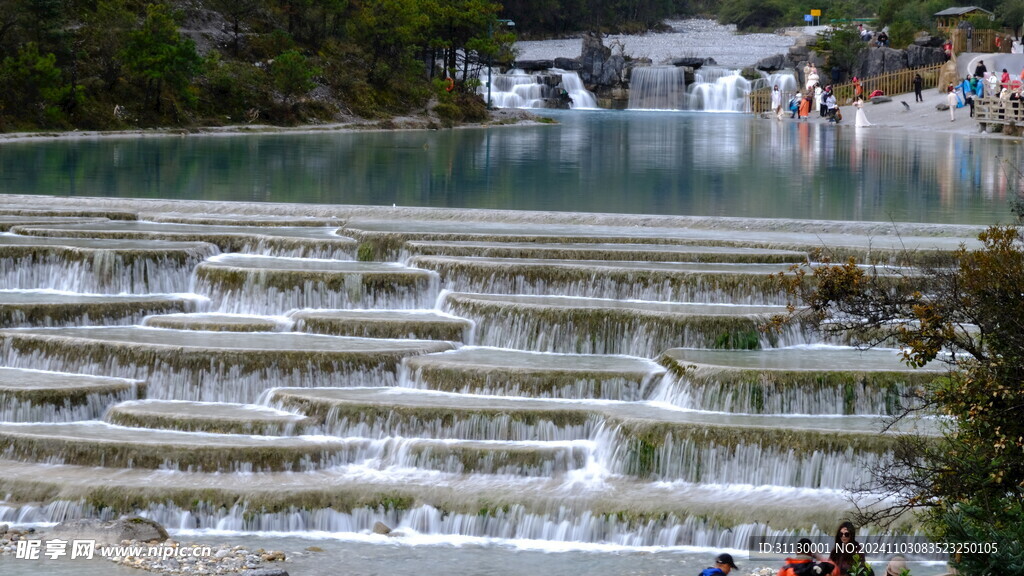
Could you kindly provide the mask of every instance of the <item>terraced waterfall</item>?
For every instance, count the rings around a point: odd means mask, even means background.
[[[0,522],[49,522],[136,512],[176,528],[368,535],[380,521],[402,534],[554,542],[581,546],[746,548],[748,536],[830,532],[851,507],[844,492],[890,452],[894,434],[878,431],[906,393],[939,373],[937,366],[911,372],[893,350],[858,351],[822,339],[804,325],[769,336],[759,326],[786,304],[772,277],[828,248],[834,254],[896,265],[901,249],[952,250],[971,239],[934,231],[883,236],[870,227],[748,229],[721,224],[581,223],[535,214],[528,220],[498,212],[411,212],[322,207],[308,215],[267,206],[199,204],[134,201],[127,210],[86,209],[67,200],[37,205],[23,198],[0,211],[0,497]]]

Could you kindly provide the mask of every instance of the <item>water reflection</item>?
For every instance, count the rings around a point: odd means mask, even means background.
[[[1007,201],[1017,182],[1008,178],[998,158],[1017,158],[1017,146],[1008,141],[876,128],[858,131],[852,126],[793,121],[773,122],[732,114],[608,111],[551,111],[561,125],[415,132],[334,133],[121,139],[7,143],[0,146],[0,180],[6,193],[260,201],[696,215],[933,222],[984,224],[1009,220]]]

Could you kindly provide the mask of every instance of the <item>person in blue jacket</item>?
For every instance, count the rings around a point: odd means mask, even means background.
[[[727,553],[721,553],[715,559],[715,566],[704,569],[700,574],[700,576],[728,576],[728,575],[732,569],[738,569],[734,562],[733,557]]]

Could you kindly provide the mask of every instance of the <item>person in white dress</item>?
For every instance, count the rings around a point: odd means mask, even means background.
[[[811,63],[809,72],[806,77],[806,89],[810,90],[819,83],[819,76],[816,67]]]
[[[860,98],[854,101],[853,105],[856,109],[855,126],[858,127],[867,127],[872,125],[867,119],[865,114],[863,110],[863,102]]]
[[[781,121],[783,113],[782,102],[782,95],[778,85],[776,84],[773,89],[771,96],[771,107],[777,121]]]
[[[957,106],[959,102],[959,99],[952,84],[947,87],[947,102],[949,109],[950,113],[951,121],[955,121],[955,111]]]

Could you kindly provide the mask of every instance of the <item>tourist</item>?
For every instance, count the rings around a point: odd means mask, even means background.
[[[854,90],[854,97],[855,99],[863,97],[863,88],[860,81],[857,77],[853,77],[852,83]]]
[[[943,49],[944,61],[948,61],[952,58],[953,52],[953,47],[952,43],[948,40],[942,46]]]
[[[886,569],[885,576],[909,576],[910,572],[907,567],[905,558],[901,556],[894,556],[888,563]]]
[[[829,562],[835,566],[832,576],[847,576],[856,560],[864,561],[864,554],[863,545],[856,540],[854,526],[850,521],[845,521],[840,524],[835,535],[835,544],[829,558]]]
[[[778,571],[776,576],[829,576],[835,568],[832,564],[825,562],[819,563],[819,559],[812,553],[812,543],[810,539],[806,538],[801,538],[796,545],[796,555],[790,558],[786,558],[786,562],[782,568]]]
[[[887,34],[884,29],[880,31],[877,37],[877,47],[888,47],[889,38]]]
[[[987,68],[984,63],[983,60],[979,60],[979,61],[975,68],[974,72],[974,76],[980,78],[984,78],[987,72]]]
[[[987,86],[985,92],[987,96],[992,97],[996,97],[1000,94],[999,82],[997,76],[993,73],[988,75],[987,80]]]
[[[820,85],[816,85],[814,93],[814,106],[819,112],[819,117],[822,118],[826,116],[827,110],[825,104],[825,99],[826,95],[825,92]]]
[[[832,91],[831,86],[826,88],[825,104],[826,112],[830,123],[837,123],[841,120],[841,116],[838,115],[838,103],[836,97]]]
[[[782,95],[778,85],[776,84],[773,89],[771,96],[771,108],[775,116],[776,120],[781,121],[783,116],[782,101]]]
[[[809,116],[811,111],[812,101],[812,97],[810,93],[805,95],[800,104],[798,112],[800,119],[801,119],[806,121]]]
[[[809,63],[809,70],[806,77],[806,88],[809,92],[812,88],[819,83],[819,76],[816,67],[813,63]]]
[[[1007,69],[1004,68],[1000,77],[1000,83],[1001,89],[1009,89],[1010,85],[1010,76]]]
[[[863,110],[863,101],[860,97],[854,100],[853,106],[856,108],[855,127],[867,127],[872,125],[867,119],[865,114]]]
[[[734,562],[733,557],[727,553],[721,553],[715,559],[715,563],[713,567],[708,567],[700,573],[700,576],[727,576],[732,569],[738,569]]]
[[[947,103],[949,107],[951,122],[955,120],[955,111],[959,103],[959,99],[952,84],[949,84],[947,90]]]
[[[964,102],[970,109],[970,117],[974,117],[974,95],[975,85],[972,84],[972,77],[967,75],[959,87],[963,96]]]
[[[915,95],[915,102],[923,102],[922,90],[923,86],[923,79],[920,74],[915,74],[913,81],[913,87]]]
[[[799,110],[800,104],[802,100],[802,95],[799,91],[789,100],[789,109],[791,112],[791,119],[795,119]]]

